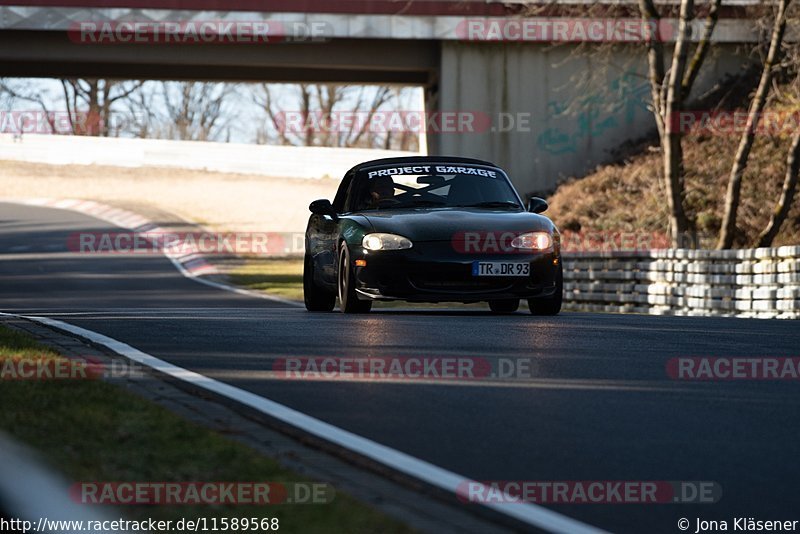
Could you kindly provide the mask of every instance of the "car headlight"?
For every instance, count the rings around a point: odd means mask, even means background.
[[[532,233],[521,234],[511,241],[511,247],[518,249],[543,251],[551,248],[553,244],[552,236],[547,232],[530,232]]]
[[[365,235],[362,241],[362,246],[366,249],[371,251],[396,250],[410,249],[413,245],[410,240],[402,236],[392,234],[380,233],[374,233]]]

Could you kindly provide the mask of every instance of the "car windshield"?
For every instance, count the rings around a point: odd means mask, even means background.
[[[391,169],[366,170],[355,180],[350,211],[450,207],[467,207],[479,209],[501,209],[518,211],[522,209],[518,198],[504,174],[496,169],[472,166],[422,166]]]

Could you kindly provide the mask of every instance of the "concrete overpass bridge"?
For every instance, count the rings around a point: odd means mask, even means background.
[[[533,3],[516,1],[502,3],[461,0],[0,0],[0,77],[94,77],[141,79],[367,83],[420,85],[425,88],[427,111],[477,112],[491,119],[485,127],[464,131],[427,135],[429,152],[491,159],[507,168],[523,193],[552,190],[560,178],[580,174],[613,157],[613,150],[626,141],[642,137],[654,128],[647,106],[648,94],[643,43],[620,42],[603,56],[594,54],[591,47],[573,42],[554,43],[546,38],[523,39],[519,25],[529,20]],[[290,37],[256,43],[214,41],[190,44],[155,42],[93,42],[80,32],[83,23],[108,24],[117,30],[124,23],[200,23],[210,21],[246,24],[261,20]],[[725,8],[715,38],[726,44],[714,55],[697,88],[701,90],[742,67],[735,45],[754,39],[751,30],[737,18],[739,6]],[[498,24],[502,35],[491,35],[490,24]],[[548,17],[563,15],[555,7],[546,12]],[[471,31],[470,22],[479,24],[477,33]],[[314,31],[304,37],[295,30]],[[630,17],[638,18],[633,5]]]

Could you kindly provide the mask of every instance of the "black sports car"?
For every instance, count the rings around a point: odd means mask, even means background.
[[[403,300],[413,302],[488,302],[493,313],[510,313],[518,310],[520,299],[527,299],[531,313],[538,315],[556,315],[561,309],[563,286],[559,231],[547,217],[539,215],[549,207],[543,199],[532,197],[527,208],[502,169],[486,161],[452,157],[410,157],[376,160],[361,164],[347,172],[332,203],[328,200],[316,200],[310,206],[311,216],[307,227],[304,272],[305,306],[310,311],[332,311],[338,295],[341,310],[347,313],[369,312],[374,300]]]

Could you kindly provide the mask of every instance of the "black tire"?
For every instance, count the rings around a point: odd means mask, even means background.
[[[553,296],[547,298],[533,299],[528,299],[528,303],[531,314],[539,316],[554,316],[559,314],[562,308],[563,294],[563,269],[560,263],[556,277],[556,290]]]
[[[518,310],[520,303],[520,299],[504,299],[502,300],[497,300],[489,301],[489,306],[492,312],[498,314],[510,314],[515,312]]]
[[[307,253],[304,260],[303,282],[305,307],[308,311],[315,312],[331,312],[335,306],[336,294],[319,287],[314,281],[313,272],[313,262]]]
[[[363,301],[358,299],[355,289],[355,284],[353,280],[353,274],[349,251],[346,244],[342,243],[339,262],[338,282],[340,306],[341,311],[345,313],[368,313],[371,309],[372,305],[372,301]]]

